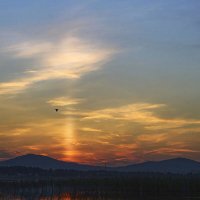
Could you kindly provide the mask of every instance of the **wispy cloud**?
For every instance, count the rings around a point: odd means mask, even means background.
[[[166,119],[161,117],[156,114],[158,110],[162,108],[167,107],[167,105],[163,104],[157,104],[141,103],[137,103],[135,104],[131,104],[118,107],[110,108],[103,109],[90,112],[88,112],[82,113],[82,120],[119,120],[131,122],[138,123],[143,125],[145,129],[150,130],[161,130],[177,128],[183,127],[187,125],[193,125],[195,124],[200,125],[200,120],[188,119],[175,118],[170,119]]]
[[[163,133],[154,134],[156,133],[152,134],[142,134],[137,137],[137,141],[142,142],[159,143],[166,140],[167,139],[167,135]]]
[[[47,101],[47,103],[49,103],[51,105],[55,106],[59,106],[63,107],[61,106],[75,105],[79,104],[84,100],[82,99],[77,98],[65,97],[57,97],[59,98],[55,98],[51,100]]]
[[[84,120],[95,119],[111,119],[128,120],[130,121],[134,119],[143,120],[147,118],[151,118],[151,121],[155,121],[158,119],[153,115],[153,111],[151,111],[164,106],[166,105],[162,104],[157,104],[141,103],[137,103],[135,104],[131,104],[118,107],[108,108],[87,113],[87,116],[84,117]]]
[[[180,155],[184,153],[199,153],[199,151],[190,149],[188,148],[179,148],[165,147],[161,147],[163,148],[158,148],[158,149],[146,152],[144,153],[146,154],[161,155],[176,156]]]
[[[67,36],[67,37],[57,42],[35,41],[29,41],[9,46],[6,50],[10,55],[20,59],[34,58],[37,61],[38,69],[36,70],[29,69],[28,71],[32,73],[22,73],[21,78],[5,82],[0,83],[0,94],[18,93],[26,89],[31,85],[37,82],[52,79],[77,79],[88,73],[96,70],[100,68],[113,54],[114,50],[107,48],[103,48],[98,45],[93,43],[90,41],[85,41],[77,37],[71,37]]]
[[[29,58],[35,56],[40,56],[40,54],[48,53],[49,50],[53,48],[53,44],[49,42],[42,42],[44,41],[38,42],[30,41],[27,41],[20,43],[12,45],[11,45],[4,50],[7,52],[13,54],[13,56],[17,57],[18,58]]]
[[[83,127],[79,129],[82,131],[87,132],[102,132],[102,130],[88,127]]]

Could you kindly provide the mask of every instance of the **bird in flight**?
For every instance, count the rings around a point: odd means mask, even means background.
[[[58,112],[60,110],[56,108],[55,111]]]

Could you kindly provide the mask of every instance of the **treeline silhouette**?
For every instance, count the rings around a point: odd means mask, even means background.
[[[57,196],[65,194],[71,195],[74,199],[78,196],[84,197],[90,197],[94,199],[104,199],[108,198],[121,199],[128,199],[152,197],[174,197],[175,199],[189,197],[200,197],[200,173],[181,174],[161,173],[137,173],[102,171],[90,171],[56,170],[46,170],[37,168],[15,167],[0,167],[0,194],[5,195],[22,196],[24,197],[32,195],[46,196]]]

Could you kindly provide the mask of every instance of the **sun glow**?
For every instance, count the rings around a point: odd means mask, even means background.
[[[69,117],[68,119],[67,117],[67,123],[65,127],[64,135],[65,139],[64,144],[65,142],[65,148],[66,150],[64,154],[65,155],[65,159],[68,160],[73,161],[74,159],[75,150],[74,149],[74,145],[76,140],[75,135],[75,122],[73,118]]]

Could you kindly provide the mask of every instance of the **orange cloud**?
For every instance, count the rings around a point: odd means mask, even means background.
[[[137,141],[142,142],[158,143],[167,139],[167,135],[165,134],[158,134],[151,133],[147,134],[142,134],[137,137]]]

